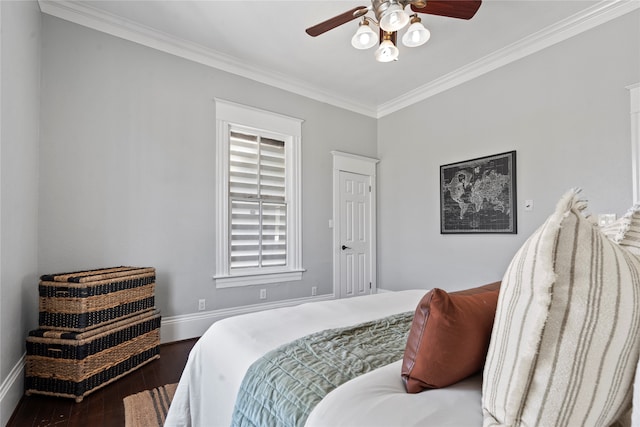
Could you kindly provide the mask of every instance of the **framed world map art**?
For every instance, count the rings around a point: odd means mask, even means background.
[[[440,200],[441,222],[441,234],[472,233],[517,233],[516,174],[516,151],[503,153],[440,166],[440,179],[441,189]]]

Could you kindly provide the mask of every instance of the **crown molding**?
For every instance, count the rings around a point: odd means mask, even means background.
[[[484,74],[506,65],[558,43],[640,8],[640,0],[603,0],[593,6],[501,49],[413,90],[409,93],[379,105],[377,118],[380,118],[478,77]]]
[[[93,7],[89,2],[79,2],[63,0],[38,0],[40,10],[44,13],[102,32],[195,62],[310,98],[322,102],[375,118],[377,113],[376,106],[363,104],[293,79],[289,76],[264,69],[239,61],[235,58],[207,48],[196,43],[190,42]]]
[[[194,43],[189,42],[98,9],[86,3],[63,0],[39,0],[40,9],[44,13],[99,31],[167,53],[262,83],[312,99],[374,118],[381,118],[527,56],[628,13],[640,8],[640,0],[603,0],[591,7],[499,50],[387,102],[376,105],[363,104],[302,82],[293,80],[288,76],[242,62],[232,57]]]

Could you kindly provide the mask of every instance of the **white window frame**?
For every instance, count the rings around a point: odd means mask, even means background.
[[[215,184],[216,200],[216,213],[215,217],[216,231],[216,260],[214,280],[217,288],[238,287],[301,280],[304,270],[302,266],[301,215],[301,130],[303,120],[247,106],[221,99],[215,97],[216,111],[216,180]],[[229,135],[232,128],[236,130],[242,128],[277,137],[285,141],[285,159],[287,220],[287,262],[285,266],[265,267],[258,269],[230,269],[229,204]]]

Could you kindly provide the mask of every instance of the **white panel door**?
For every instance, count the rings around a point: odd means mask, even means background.
[[[340,232],[340,298],[364,295],[370,293],[371,285],[371,238],[370,234],[371,220],[371,197],[370,176],[343,171],[339,172],[339,184],[340,192],[339,196],[340,214],[339,222]]]

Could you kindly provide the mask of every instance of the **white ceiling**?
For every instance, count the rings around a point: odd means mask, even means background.
[[[476,15],[470,21],[421,14],[423,22],[433,35],[428,43],[414,49],[400,45],[400,60],[390,63],[377,63],[374,58],[374,49],[360,51],[351,47],[350,40],[358,25],[355,20],[314,38],[304,33],[306,28],[360,5],[369,5],[368,0],[318,1],[314,0],[198,1],[185,0],[177,1],[153,0],[61,1],[39,0],[43,12],[155,48],[374,117],[379,117],[513,61],[640,7],[640,0],[615,0],[593,1],[571,0],[484,0]]]

